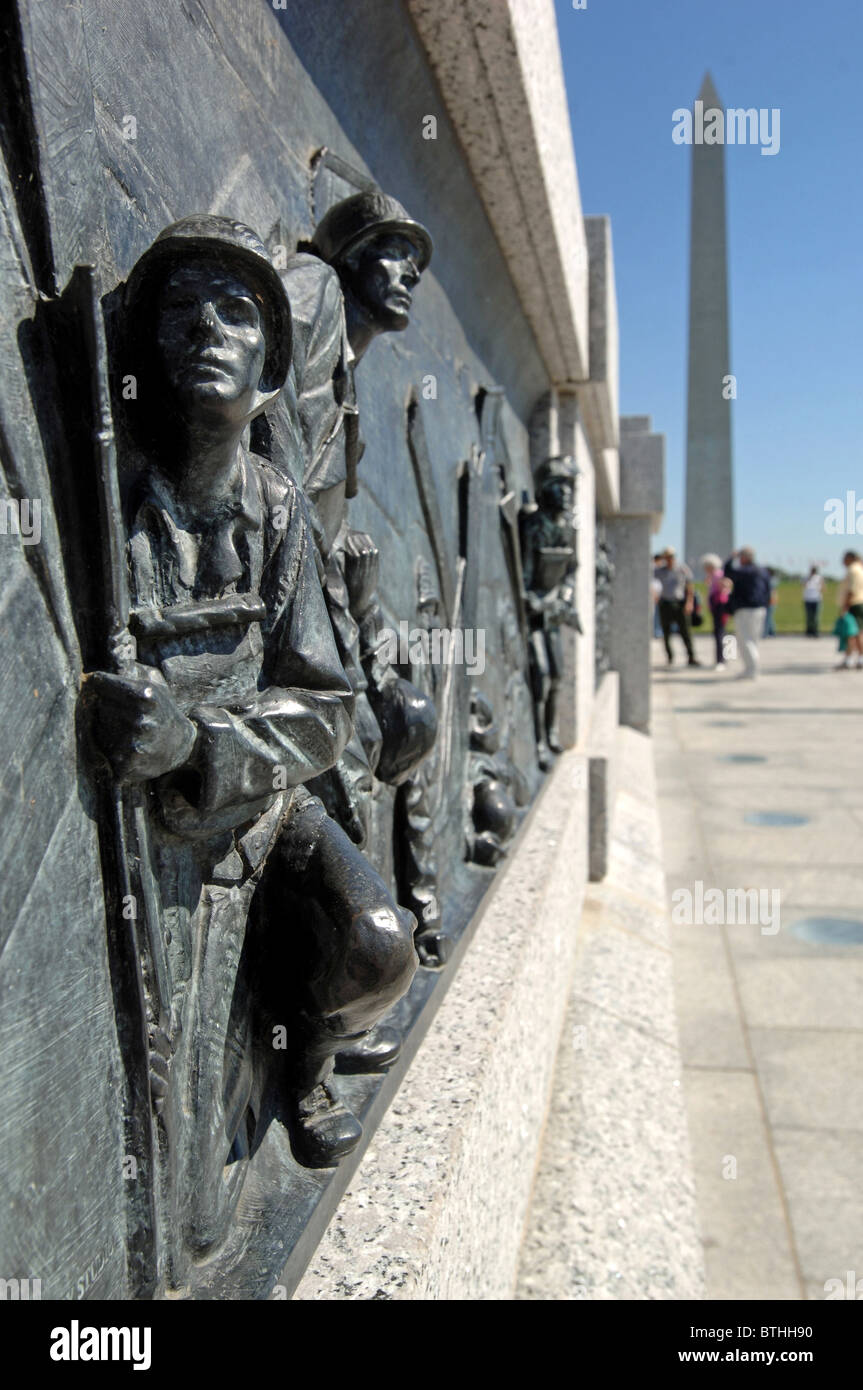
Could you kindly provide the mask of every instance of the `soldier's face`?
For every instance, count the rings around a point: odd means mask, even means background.
[[[241,423],[252,414],[266,358],[266,342],[262,314],[252,289],[236,276],[206,264],[191,263],[177,269],[166,279],[160,295],[157,334],[158,346],[167,379],[182,404],[190,413],[219,418],[232,423]]]
[[[572,484],[564,479],[554,479],[549,482],[544,490],[544,494],[549,510],[557,513],[572,512],[574,500],[574,490]]]
[[[356,263],[348,267],[352,290],[372,318],[385,331],[400,331],[408,326],[412,301],[412,291],[420,280],[419,251],[408,238],[400,235],[388,235],[373,239],[363,248]]]

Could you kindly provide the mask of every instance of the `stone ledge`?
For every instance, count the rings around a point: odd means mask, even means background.
[[[497,0],[490,5],[480,0],[407,0],[407,7],[427,53],[449,113],[552,382],[563,385],[588,377],[588,256],[553,0]]]
[[[618,400],[619,392],[619,344],[617,307],[610,218],[604,216],[585,217],[585,228],[589,257],[589,345],[590,379],[578,388],[578,397],[585,425],[594,454],[600,456],[605,449],[616,450],[619,442]]]
[[[587,870],[587,800],[584,755],[573,750],[560,757],[483,906],[473,941],[401,1088],[380,1127],[294,1297],[300,1300],[485,1300],[511,1297],[569,986]]]
[[[614,757],[615,741],[619,718],[619,675],[610,671],[604,675],[595,695],[592,718],[587,744],[587,752],[589,767],[589,878],[593,882],[603,879],[607,871],[612,812],[614,804]]]
[[[620,508],[620,460],[619,449],[604,448],[596,453],[595,460],[596,482],[596,502],[598,511],[604,519],[616,514]]]
[[[552,1100],[522,1252],[516,1298],[530,1300],[686,1300],[704,1297],[703,1254],[698,1232],[674,1003],[668,920],[650,739],[629,729],[619,729],[615,742],[619,791],[614,806],[612,850],[606,881],[588,890],[579,936],[573,983],[552,1090]]]

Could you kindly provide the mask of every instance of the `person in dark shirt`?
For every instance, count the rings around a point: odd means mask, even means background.
[[[777,595],[779,582],[773,567],[767,566],[766,571],[768,578],[770,590],[768,606],[765,617],[764,638],[777,636],[775,624],[775,617],[774,610],[777,603]]]
[[[731,579],[733,587],[729,600],[729,612],[733,614],[745,668],[739,678],[755,680],[759,674],[760,658],[758,643],[764,632],[765,618],[771,599],[770,578],[765,568],[756,565],[752,547],[744,547],[730,555],[723,568],[726,576]]]
[[[672,629],[676,625],[685,646],[689,666],[700,666],[699,662],[695,656],[690,630],[690,618],[693,612],[694,592],[692,571],[682,562],[677,562],[675,549],[670,546],[662,553],[661,562],[654,570],[654,577],[661,587],[658,603],[659,617],[669,666],[674,660],[670,639]]]

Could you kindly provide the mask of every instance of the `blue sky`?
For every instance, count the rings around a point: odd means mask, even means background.
[[[570,0],[555,0],[584,212],[611,215],[621,336],[621,413],[648,414],[667,439],[667,508],[658,540],[682,547],[685,440],[690,147],[672,142],[672,111],[693,104],[706,69],[710,69],[723,107],[780,108],[781,147],[775,156],[762,156],[757,146],[726,147],[732,370],[739,386],[733,414],[736,543],[753,543],[762,561],[796,568],[821,560],[836,574],[847,545],[863,550],[863,538],[826,535],[824,503],[852,489],[863,502],[863,407],[861,334],[863,222],[863,157],[859,67],[863,44],[863,2],[850,0],[587,0],[587,9],[575,11]]]

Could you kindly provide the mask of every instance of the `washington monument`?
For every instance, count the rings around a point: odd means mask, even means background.
[[[717,552],[723,562],[733,549],[731,401],[736,394],[736,384],[730,374],[724,155],[724,144],[693,143],[692,158],[686,493],[684,553],[687,563],[695,567],[704,553]],[[704,78],[697,100],[703,104],[703,112],[722,107],[709,73]]]

